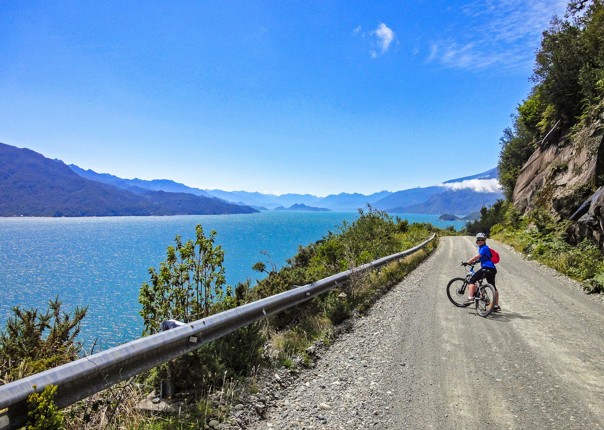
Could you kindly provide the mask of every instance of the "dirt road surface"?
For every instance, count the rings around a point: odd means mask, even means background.
[[[497,279],[502,312],[486,318],[478,317],[472,308],[456,308],[447,300],[445,288],[449,279],[465,273],[459,263],[477,253],[472,237],[441,237],[439,248],[423,264],[378,302],[367,317],[355,322],[354,328],[331,346],[313,369],[303,372],[298,382],[279,394],[277,404],[255,428],[348,429],[380,428],[386,429],[604,429],[604,302],[601,295],[585,295],[577,284],[493,241],[487,242],[501,253]]]

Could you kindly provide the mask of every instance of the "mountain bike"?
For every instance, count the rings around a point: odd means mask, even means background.
[[[462,261],[461,265],[465,268],[467,273],[465,278],[457,277],[450,280],[447,286],[446,290],[448,298],[455,306],[462,307],[466,307],[473,304],[466,299],[466,290],[469,284],[471,277],[475,274],[474,265],[470,265]],[[495,288],[490,284],[486,282],[484,278],[477,281],[474,303],[476,308],[476,313],[484,318],[489,315],[493,309],[495,293]]]

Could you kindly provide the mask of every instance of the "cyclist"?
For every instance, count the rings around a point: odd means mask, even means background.
[[[493,311],[500,311],[500,307],[498,303],[498,292],[495,283],[495,278],[497,271],[495,265],[491,260],[491,253],[490,249],[486,244],[486,236],[483,232],[476,235],[476,243],[478,247],[478,254],[466,262],[471,265],[479,261],[481,262],[481,267],[472,277],[469,284],[468,301],[473,302],[476,289],[476,283],[479,279],[486,278],[487,282],[493,286],[495,290],[494,303]]]

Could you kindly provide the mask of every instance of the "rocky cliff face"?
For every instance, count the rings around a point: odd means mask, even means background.
[[[513,204],[523,212],[539,207],[549,211],[561,220],[567,219],[574,222],[568,232],[576,242],[588,236],[594,238],[604,251],[604,176],[604,101],[594,111],[583,127],[567,134],[552,144],[544,144],[537,149],[523,167],[517,180],[513,195]]]

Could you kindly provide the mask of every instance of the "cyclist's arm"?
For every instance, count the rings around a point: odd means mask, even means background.
[[[474,264],[480,260],[481,256],[480,254],[477,254],[469,260],[466,262],[470,265],[472,265]]]

